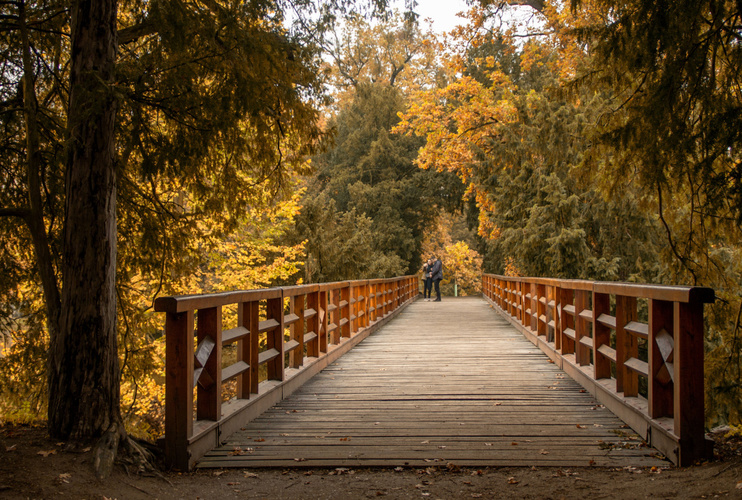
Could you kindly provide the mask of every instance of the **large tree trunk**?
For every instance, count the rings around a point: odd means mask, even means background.
[[[114,160],[114,126],[117,106],[112,87],[117,46],[116,33],[117,0],[76,0],[72,12],[70,97],[69,114],[69,152],[66,176],[66,198],[64,232],[62,303],[58,336],[50,350],[49,393],[49,432],[55,438],[83,440],[99,437],[110,428],[120,428],[119,387],[119,368],[117,352],[115,275],[116,267],[116,176]]]

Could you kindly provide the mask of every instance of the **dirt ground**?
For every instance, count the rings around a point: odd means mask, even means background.
[[[0,430],[0,498],[21,499],[212,499],[235,498],[296,499],[350,499],[383,497],[393,499],[531,498],[535,499],[600,498],[742,498],[742,438],[725,439],[717,435],[716,460],[685,468],[640,469],[572,468],[459,468],[455,464],[434,468],[360,469],[294,469],[208,470],[182,474],[177,472],[139,473],[122,463],[117,465],[111,477],[100,482],[92,472],[92,452],[88,449],[69,451],[67,445],[49,440],[43,427],[23,426],[2,426]]]

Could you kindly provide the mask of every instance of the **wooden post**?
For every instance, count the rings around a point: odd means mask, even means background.
[[[304,326],[305,320],[304,316],[305,306],[305,294],[300,294],[290,297],[290,311],[297,315],[299,319],[290,326],[291,338],[297,342],[298,346],[290,352],[290,366],[293,368],[299,368],[303,365],[304,351]]]
[[[634,297],[620,296],[616,296],[616,392],[623,392],[625,397],[634,397],[638,395],[638,374],[626,368],[624,364],[627,359],[639,357],[638,348],[638,341],[636,336],[625,330],[625,326],[638,319],[637,310],[637,299]]]
[[[562,311],[560,320],[561,324],[560,328],[561,342],[561,351],[562,355],[572,354],[575,353],[575,342],[570,338],[566,336],[564,332],[567,330],[575,330],[575,319],[573,315],[565,312],[565,307],[574,305],[574,290],[566,288],[560,288],[560,304]]]
[[[258,354],[259,322],[258,303],[255,301],[238,304],[238,325],[246,328],[249,332],[248,336],[238,341],[237,345],[238,359],[248,364],[250,368],[237,377],[237,397],[243,399],[249,399],[251,393],[257,393],[258,389]]]
[[[671,336],[674,331],[673,324],[673,302],[650,299],[649,310],[649,330],[648,349],[649,377],[648,388],[649,410],[651,419],[673,415],[673,398],[672,377],[662,355],[662,349],[667,350],[674,341]]]
[[[590,292],[585,290],[575,290],[575,355],[576,361],[580,366],[584,366],[590,364],[590,351],[581,341],[582,337],[589,337],[588,328],[588,322],[580,316],[581,311],[589,310],[589,297]]]
[[[192,310],[180,313],[166,313],[166,371],[165,453],[168,464],[182,470],[189,470],[189,462],[188,441],[193,432],[193,381],[194,359],[193,337],[194,333],[194,314]]]
[[[202,354],[196,353],[197,357],[201,357],[202,368],[197,387],[197,420],[207,420],[218,421],[221,416],[221,378],[222,320],[221,307],[198,309],[197,322],[198,345],[204,347],[199,350]]]
[[[276,298],[268,299],[266,309],[267,319],[274,319],[279,325],[267,332],[267,349],[274,349],[278,352],[277,356],[266,363],[268,380],[284,380],[284,331],[283,294]]]
[[[343,323],[341,329],[341,337],[348,338],[351,336],[351,313],[350,315],[351,287],[350,282],[346,282],[340,290],[340,303],[339,307],[340,311],[340,322]]]
[[[562,308],[562,288],[557,286],[554,289],[554,349],[561,352],[562,348],[562,329],[563,325],[562,322],[565,314]]]
[[[665,362],[674,372],[674,432],[680,438],[679,455],[679,466],[691,465],[695,460],[706,456],[704,401],[704,339],[703,302],[674,303],[674,354]]]
[[[610,295],[601,293],[593,293],[593,317],[592,326],[594,375],[595,379],[611,378],[611,360],[599,352],[600,347],[604,345],[610,346],[610,341],[611,329],[597,320],[602,314],[610,315]]]
[[[546,336],[546,299],[547,301],[546,292],[546,287],[542,284],[536,284],[536,291],[537,296],[536,305],[536,316],[537,320],[536,327],[538,336]]]
[[[319,339],[319,353],[326,353],[328,350],[328,324],[329,318],[328,307],[330,291],[318,291],[319,307],[315,309],[318,311],[318,327],[316,331]]]
[[[307,357],[318,357],[319,355],[320,321],[319,323],[321,308],[319,302],[319,294],[322,293],[316,290],[307,295],[307,308],[312,309],[316,312],[314,315],[306,320],[306,330],[307,334],[313,333],[317,336],[306,343]]]

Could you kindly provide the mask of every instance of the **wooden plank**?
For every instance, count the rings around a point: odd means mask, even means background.
[[[271,348],[259,353],[258,360],[258,364],[262,365],[278,357],[280,353],[277,349]]]
[[[611,360],[611,361],[615,363],[616,361],[616,350],[607,345],[603,344],[598,350],[600,354]]]
[[[260,333],[264,333],[276,329],[280,323],[275,319],[271,318],[266,320],[260,321],[258,329]]]
[[[222,333],[222,344],[225,345],[229,344],[237,340],[239,340],[249,335],[250,331],[244,326],[240,326],[232,329],[224,330]]]
[[[624,326],[625,330],[632,333],[637,336],[647,340],[648,337],[648,332],[649,326],[648,324],[636,321],[631,321]]]
[[[647,362],[640,360],[636,358],[629,358],[624,363],[625,367],[642,376],[647,377],[649,373],[649,366]]]
[[[250,366],[243,361],[239,361],[227,367],[222,370],[222,383],[226,382],[249,370]]]
[[[297,322],[300,318],[297,314],[288,314],[284,316],[284,326],[288,327],[292,325]]]

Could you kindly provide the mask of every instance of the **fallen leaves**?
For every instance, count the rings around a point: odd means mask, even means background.
[[[40,455],[44,457],[48,457],[50,455],[56,454],[56,450],[50,450],[46,451],[42,450],[37,452],[37,455]]]
[[[17,449],[17,445],[13,445],[11,446],[6,446],[6,452],[16,451],[15,450]]]
[[[519,481],[514,477],[509,477],[508,480],[508,484],[510,484],[514,485],[519,484]]]
[[[254,449],[249,447],[244,448],[238,447],[240,446],[235,446],[229,453],[230,456],[239,456],[254,452]]]

